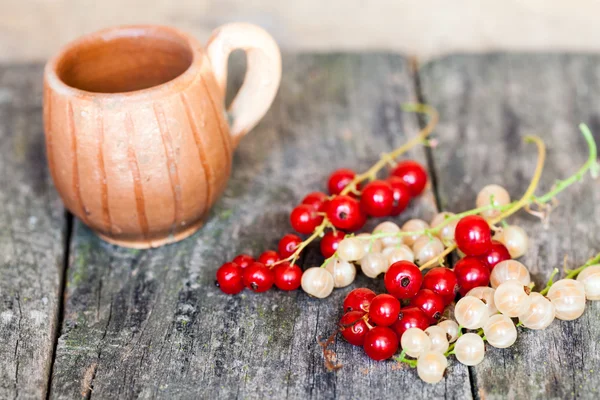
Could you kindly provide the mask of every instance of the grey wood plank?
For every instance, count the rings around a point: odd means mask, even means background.
[[[58,345],[50,398],[96,397],[101,398],[335,398],[383,398],[402,394],[414,398],[470,398],[471,392],[467,368],[456,364],[444,382],[434,386],[422,384],[411,369],[397,369],[393,362],[373,363],[360,350],[340,341],[334,348],[344,367],[336,373],[326,371],[317,337],[326,337],[334,330],[341,313],[342,298],[353,287],[364,285],[382,289],[382,282],[361,278],[351,287],[337,291],[327,300],[311,299],[302,292],[284,293],[274,290],[264,294],[223,295],[212,286],[217,266],[241,252],[257,253],[275,246],[279,238],[289,231],[288,212],[309,190],[324,189],[328,173],[337,167],[353,167],[362,170],[375,161],[380,153],[404,142],[406,137],[418,132],[416,116],[400,113],[399,104],[416,99],[413,77],[406,58],[379,54],[354,55],[336,54],[332,55],[287,55],[284,59],[284,78],[278,98],[264,121],[243,140],[235,155],[233,175],[225,193],[202,230],[179,244],[146,251],[125,250],[103,243],[77,221],[75,227],[67,278],[64,325]],[[435,205],[430,191],[399,222],[415,215],[431,217]],[[305,267],[322,262],[314,249],[305,256]],[[411,156],[424,161],[424,149],[417,149]]]
[[[43,398],[46,392],[58,319],[61,280],[64,262],[66,220],[59,200],[50,182],[45,163],[41,102],[41,67],[26,65],[0,67],[0,398]]]
[[[587,148],[576,126],[583,121],[590,125],[598,142],[600,138],[600,57],[577,55],[512,55],[490,54],[479,56],[452,56],[426,64],[420,71],[420,79],[425,100],[439,109],[442,118],[438,131],[440,145],[433,152],[442,209],[463,210],[473,208],[477,192],[486,184],[494,183],[503,184],[516,199],[524,192],[535,165],[535,146],[524,144],[521,138],[527,133],[538,133],[548,144],[548,158],[539,193],[544,193],[556,180],[571,175],[587,158]],[[545,331],[520,330],[516,345],[504,350],[487,347],[486,361],[471,370],[477,397],[488,399],[505,398],[598,398],[600,385],[600,353],[598,345],[600,337],[600,305],[590,301],[582,318],[572,322],[556,321]],[[562,266],[564,256],[568,254],[570,267],[579,265],[600,249],[600,240],[597,233],[600,227],[600,186],[588,177],[584,184],[576,185],[560,196],[560,205],[551,215],[549,230],[544,228],[535,217],[523,213],[511,218],[509,222],[521,225],[531,237],[531,248],[521,261],[531,269],[536,284],[543,287],[553,268]]]

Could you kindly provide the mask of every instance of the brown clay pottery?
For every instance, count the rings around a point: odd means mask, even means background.
[[[111,28],[81,38],[67,46],[46,65],[44,75],[44,116],[48,163],[55,185],[67,208],[106,241],[127,247],[140,248],[154,247],[180,240],[194,233],[202,224],[210,208],[223,192],[230,174],[233,152],[241,137],[256,125],[270,107],[278,88],[281,75],[280,51],[271,36],[257,26],[236,23],[223,26],[215,31],[205,48],[192,37],[175,29],[161,26],[130,26]],[[223,108],[228,55],[237,48],[246,51],[248,64],[245,80],[229,111],[233,122],[230,128]]]

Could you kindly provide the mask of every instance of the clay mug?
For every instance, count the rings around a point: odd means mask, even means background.
[[[44,118],[48,164],[55,185],[67,208],[106,241],[123,246],[135,248],[154,247],[184,239],[200,228],[210,208],[223,192],[230,174],[233,152],[241,138],[258,123],[270,107],[279,86],[281,74],[281,56],[275,41],[262,29],[251,24],[233,23],[217,28],[205,48],[191,36],[170,27],[145,25],[109,28],[83,37],[68,45],[46,64],[44,75]],[[230,126],[224,108],[228,56],[236,49],[245,50],[247,57],[247,69],[244,81],[229,110]]]

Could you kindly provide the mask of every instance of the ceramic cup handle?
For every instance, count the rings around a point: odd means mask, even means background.
[[[281,54],[275,41],[266,31],[255,25],[244,23],[230,23],[217,28],[211,36],[207,45],[207,54],[220,89],[225,93],[227,81],[227,65],[229,56],[232,51],[240,49],[246,51],[247,61],[247,69],[243,84],[230,106],[229,112],[233,120],[231,128],[232,138],[235,146],[243,136],[256,125],[268,110],[273,101],[279,86],[281,77]]]

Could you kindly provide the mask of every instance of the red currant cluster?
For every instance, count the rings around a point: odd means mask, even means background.
[[[407,160],[395,165],[389,177],[385,180],[372,180],[359,191],[360,183],[365,179],[348,169],[340,169],[333,172],[328,181],[329,196],[321,192],[313,192],[307,195],[300,204],[293,209],[290,215],[290,223],[294,230],[301,234],[313,235],[304,241],[296,234],[288,234],[282,237],[278,245],[278,251],[268,250],[261,254],[257,260],[250,256],[243,254],[224,264],[218,270],[216,276],[216,285],[226,294],[237,294],[246,287],[256,292],[268,291],[273,285],[282,290],[295,290],[300,287],[302,279],[302,270],[295,263],[303,248],[318,236],[322,236],[320,246],[323,256],[328,258],[333,256],[346,233],[355,231],[362,228],[369,217],[398,216],[408,205],[411,198],[422,194],[427,182],[426,170],[418,162]]]

